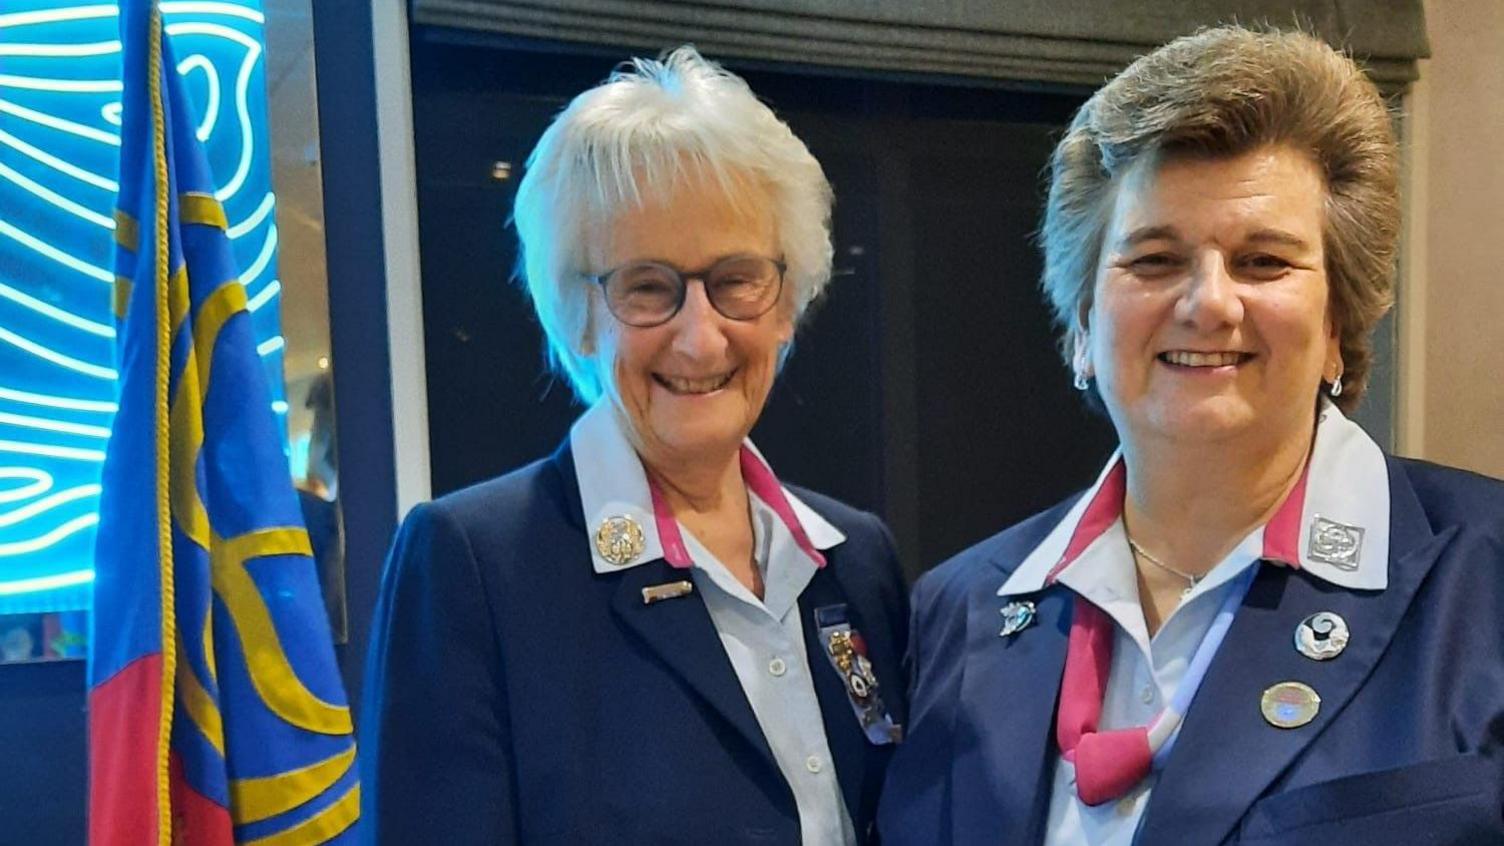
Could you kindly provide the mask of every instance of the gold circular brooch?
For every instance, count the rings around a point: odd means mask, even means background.
[[[626,516],[614,516],[605,519],[599,526],[594,536],[595,548],[602,559],[615,566],[625,566],[641,556],[645,547],[645,538],[642,529],[636,521]]]

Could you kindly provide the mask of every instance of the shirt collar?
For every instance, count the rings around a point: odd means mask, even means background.
[[[1269,522],[1255,533],[1262,542],[1262,558],[1302,569],[1332,584],[1350,589],[1381,590],[1387,586],[1390,505],[1387,463],[1378,444],[1323,397],[1311,453],[1301,478]],[[1002,597],[1039,591],[1060,578],[1062,573],[1098,543],[1109,543],[1111,535],[1121,541],[1120,521],[1126,485],[1126,469],[1120,449],[1111,457],[1097,479],[1038,546],[1018,566],[997,592]]]
[[[683,533],[682,539],[689,552],[696,584],[704,589],[708,607],[713,601],[710,586],[748,608],[760,610],[781,623],[797,604],[799,597],[820,567],[798,544],[792,533],[784,529],[780,517],[756,495],[749,499],[754,537],[754,558],[762,573],[764,590],[760,599],[745,586],[691,534]]]
[[[690,558],[681,538],[677,545],[662,533],[653,508],[653,493],[640,460],[626,433],[625,426],[610,400],[603,397],[575,422],[570,431],[570,446],[574,459],[594,572],[612,573],[665,557],[674,567],[688,567]],[[779,483],[765,459],[749,439],[744,441],[741,453],[742,471],[750,492],[780,517],[778,528],[788,530],[800,547],[823,565],[819,550],[826,550],[845,541],[845,535]],[[616,517],[627,518],[639,527],[643,536],[642,553],[622,566],[610,563],[595,548],[594,535],[605,520]]]

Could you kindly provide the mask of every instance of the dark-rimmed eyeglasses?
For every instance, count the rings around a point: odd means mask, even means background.
[[[785,262],[758,256],[739,255],[722,258],[706,269],[686,273],[660,262],[643,261],[626,264],[601,274],[587,277],[602,287],[610,313],[622,323],[637,328],[650,328],[666,323],[681,310],[686,299],[689,280],[698,280],[703,283],[709,302],[718,313],[730,320],[751,321],[768,312],[779,299],[786,267]]]

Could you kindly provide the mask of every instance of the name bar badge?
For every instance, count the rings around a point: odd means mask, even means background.
[[[693,584],[686,580],[679,581],[644,587],[641,592],[644,605],[650,605],[660,601],[682,597],[691,594],[693,590]]]

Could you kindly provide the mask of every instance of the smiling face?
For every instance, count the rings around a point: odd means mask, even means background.
[[[733,455],[760,415],[775,377],[780,350],[793,336],[792,300],[786,285],[778,303],[760,318],[744,321],[728,319],[711,307],[702,281],[689,281],[683,308],[665,324],[648,328],[628,327],[612,317],[598,291],[592,293],[593,351],[607,396],[631,424],[635,445],[648,463],[657,467]],[[744,183],[737,208],[704,180],[692,180],[669,197],[652,200],[619,214],[592,243],[590,272],[599,273],[636,261],[655,261],[687,273],[705,270],[721,259],[734,256],[781,258],[770,198],[762,188]]]
[[[1243,435],[1276,439],[1309,436],[1320,380],[1341,370],[1338,340],[1330,320],[1323,244],[1324,184],[1315,163],[1295,149],[1275,146],[1227,158],[1177,158],[1140,164],[1123,176],[1104,238],[1085,334],[1076,349],[1077,369],[1096,378],[1106,408],[1123,440],[1161,437],[1207,441]]]

